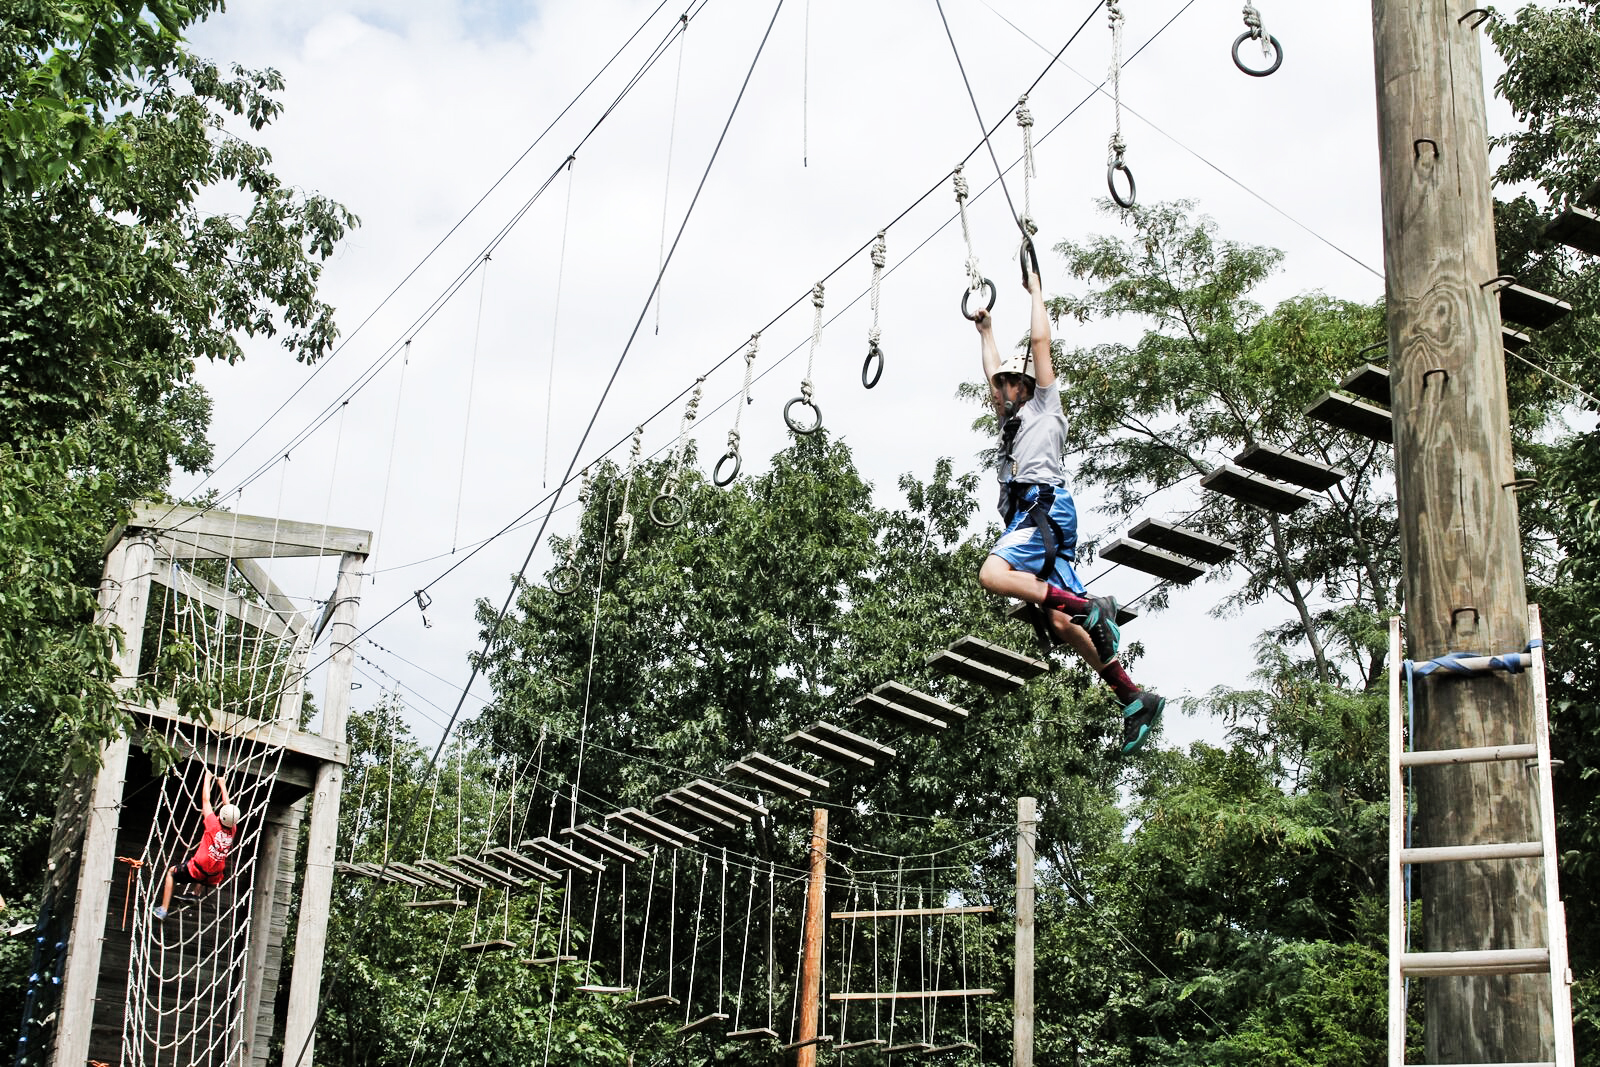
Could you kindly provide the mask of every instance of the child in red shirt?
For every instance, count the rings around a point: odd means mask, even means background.
[[[207,770],[201,794],[203,837],[192,857],[185,863],[171,867],[166,874],[161,905],[153,909],[153,916],[160,921],[167,916],[175,884],[181,883],[197,885],[196,893],[202,895],[209,889],[221,884],[225,875],[227,857],[232,847],[240,814],[239,808],[230,802],[224,782]],[[221,804],[214,812],[211,803],[211,788],[215,784]]]

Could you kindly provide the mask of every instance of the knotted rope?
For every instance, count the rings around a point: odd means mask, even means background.
[[[1039,231],[1031,213],[1031,179],[1036,177],[1033,142],[1033,129],[1034,121],[1030,111],[1027,107],[1027,95],[1023,94],[1019,99],[1015,113],[1017,122],[1023,133],[1023,177],[1024,201],[1023,212],[1019,220],[1026,235],[1030,237]]]
[[[820,281],[813,287],[812,300],[814,308],[813,328],[809,350],[807,370],[801,385],[801,396],[790,400],[784,410],[785,421],[791,430],[801,435],[814,433],[821,428],[822,420],[819,406],[815,403],[814,396],[813,376],[815,356],[820,345],[823,320],[824,298],[824,283]],[[811,408],[815,418],[810,425],[801,424],[793,417],[792,410],[797,403]]]
[[[704,375],[696,379],[695,387],[686,405],[680,425],[679,435],[672,455],[672,464],[656,498],[652,501],[649,511],[652,520],[664,527],[677,526],[686,516],[686,507],[677,494],[687,453],[688,435],[690,427],[695,420],[703,389]]]
[[[737,477],[741,465],[739,428],[744,408],[749,404],[754,362],[758,353],[760,330],[752,334],[745,356],[745,371],[740,404],[736,409],[734,426],[728,433],[728,450],[719,460],[713,472],[714,485],[725,487]],[[724,465],[731,460],[733,465],[725,479],[722,475]]]
[[[967,213],[967,201],[970,194],[968,183],[962,172],[963,166],[959,163],[955,169],[953,179],[963,238],[967,248],[968,255],[966,265],[969,292],[977,292],[985,283],[973,245]]]
[[[1107,0],[1108,20],[1112,33],[1113,53],[1109,74],[1114,105],[1114,131],[1109,143],[1108,165],[1115,166],[1124,162],[1126,146],[1122,131],[1122,108],[1120,96],[1120,79],[1122,64],[1124,17],[1118,0]]]

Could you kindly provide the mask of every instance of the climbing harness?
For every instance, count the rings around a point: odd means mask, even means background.
[[[606,553],[607,563],[620,564],[628,558],[635,526],[635,519],[629,509],[633,479],[638,466],[642,448],[642,426],[635,428],[628,462],[623,475],[624,493],[620,512],[613,526],[613,540]]]
[[[1234,40],[1232,48],[1233,62],[1240,71],[1253,77],[1264,77],[1272,74],[1278,70],[1283,60],[1282,46],[1276,37],[1266,33],[1260,11],[1248,0],[1243,7],[1243,17],[1247,29]],[[1270,60],[1270,65],[1263,68],[1252,68],[1241,59],[1240,48],[1248,40],[1259,41],[1264,59]]]
[[[558,595],[565,596],[575,592],[581,580],[581,576],[575,564],[578,541],[582,530],[576,532],[568,545],[565,561],[547,576],[549,589]],[[582,472],[578,499],[580,506],[580,524],[582,514],[586,509],[592,495],[592,475],[587,467]]]
[[[983,311],[992,311],[997,296],[994,284],[982,275],[973,246],[967,214],[966,205],[969,194],[969,186],[962,172],[964,165],[958,164],[954,170],[953,181],[963,236],[968,252],[966,265],[968,277],[968,287],[962,298],[961,307],[963,316],[970,321],[975,321],[977,317],[969,308],[969,302],[973,294],[988,288],[988,299]]]
[[[680,425],[679,435],[672,459],[672,467],[659,492],[650,505],[649,515],[657,525],[668,528],[674,527],[683,522],[687,514],[687,505],[677,494],[688,447],[688,431],[695,418],[702,393],[704,375],[696,379],[695,388],[686,406]]]
[[[887,255],[886,230],[880,230],[870,252],[872,269],[870,288],[870,302],[873,318],[872,325],[868,332],[869,349],[862,366],[862,385],[868,389],[873,388],[879,380],[884,368],[884,355],[880,346],[881,334],[879,323],[881,278]]]
[[[753,365],[758,353],[760,331],[752,334],[744,359],[746,365],[741,401],[735,412],[735,423],[728,436],[728,450],[719,460],[713,471],[713,483],[719,487],[726,487],[737,477],[741,466],[739,426],[744,408],[749,404]],[[723,469],[730,460],[733,466],[724,478]]]
[[[819,281],[812,290],[812,302],[815,309],[806,376],[801,383],[801,396],[791,399],[784,407],[784,419],[790,430],[799,435],[809,435],[821,429],[822,419],[820,408],[815,402],[812,378],[815,356],[820,343],[823,320],[824,296],[824,283]],[[792,411],[796,404],[801,404],[811,409],[815,420],[808,426],[801,423],[793,416]]]
[[[1044,557],[1037,574],[1040,579],[1049,582],[1054,571],[1066,539],[1064,533],[1051,515],[1055,499],[1056,486],[1049,484],[1037,484],[1012,481],[1005,483],[1005,495],[1002,510],[1008,528],[1019,510],[1026,508],[1026,523],[1039,531]],[[1031,505],[1025,500],[1028,490],[1037,489],[1037,494]],[[1007,462],[1010,458],[1003,445],[1001,463]]]
[[[1132,172],[1125,163],[1126,144],[1122,134],[1122,107],[1120,95],[1124,17],[1120,7],[1120,0],[1107,0],[1108,18],[1112,32],[1113,54],[1109,75],[1112,86],[1115,121],[1114,131],[1109,143],[1107,182],[1113,200],[1123,209],[1131,209],[1136,203],[1136,186]],[[1116,179],[1119,172],[1125,176],[1129,188],[1125,197],[1118,188]]]

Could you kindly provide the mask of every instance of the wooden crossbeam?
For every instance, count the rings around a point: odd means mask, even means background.
[[[466,870],[479,877],[501,885],[507,888],[520,888],[524,886],[525,879],[485,863],[473,856],[461,854],[449,857],[449,863]]]
[[[671,847],[691,846],[699,843],[699,836],[693,833],[635,807],[629,807],[605,816],[607,822],[616,821],[634,830],[646,838]]]
[[[581,824],[559,831],[564,835],[570,837],[575,843],[588,845],[625,863],[631,863],[648,856],[648,851],[642,849],[589,824]]]
[[[491,849],[483,854],[486,859],[491,857],[498,862],[526,875],[547,882],[553,882],[559,880],[561,876],[558,872],[506,846],[501,846]]]
[[[963,907],[897,909],[831,912],[830,917],[834,919],[872,919],[898,917],[959,915],[992,913],[995,909],[991,906],[969,906]]]
[[[719,798],[702,794],[694,790],[688,785],[673,791],[670,795],[679,798],[701,809],[735,821],[739,823],[748,823],[752,821],[753,816],[744,810],[730,805]]]
[[[488,884],[472,875],[439,861],[425,858],[417,860],[416,866],[429,873],[437,875],[455,884],[481,890],[488,888]]]
[[[948,647],[952,653],[985,664],[1024,680],[1037,677],[1049,671],[1049,664],[1043,661],[1012,650],[996,643],[984,640],[972,635],[965,635]]]
[[[993,995],[996,991],[991,988],[975,988],[969,989],[906,991],[886,991],[829,993],[829,1001],[900,1000],[925,999]]]
[[[580,853],[547,837],[540,837],[519,842],[519,849],[535,852],[564,867],[580,869],[590,873],[599,873],[604,871],[604,864]]]
[[[291,624],[297,622],[304,625],[297,613],[288,617],[270,607],[259,604],[239,593],[230,591],[186,570],[181,572],[182,578],[175,577],[169,568],[156,568],[151,575],[152,582],[166,587],[181,595],[190,597],[252,628],[269,633],[281,639],[288,639],[298,634],[300,627]]]
[[[783,741],[812,753],[845,765],[854,764],[870,769],[876,766],[876,760],[855,750],[840,745],[809,730],[799,730],[786,736]]]
[[[658,801],[676,808],[680,811],[711,826],[729,829],[736,829],[741,825],[738,820],[724,816],[683,796],[672,794],[666,794],[658,798]]]
[[[113,546],[125,529],[147,529],[157,534],[179,559],[273,558],[367,553],[373,536],[367,531],[280,519],[166,504],[142,504],[135,506],[127,524],[113,531]]]
[[[697,779],[682,788],[697,795],[701,795],[746,812],[753,816],[764,816],[770,813],[764,806],[703,779]]]

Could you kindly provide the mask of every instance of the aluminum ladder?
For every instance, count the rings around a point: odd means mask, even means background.
[[[1559,892],[1548,712],[1541,623],[1537,606],[1529,606],[1529,650],[1504,656],[1449,657],[1451,673],[1483,674],[1494,670],[1527,669],[1531,677],[1534,701],[1534,743],[1452,750],[1410,751],[1406,749],[1406,707],[1401,690],[1403,652],[1400,616],[1390,619],[1390,691],[1389,766],[1390,786],[1388,1067],[1404,1067],[1407,1014],[1406,978],[1523,973],[1547,973],[1551,978],[1555,1059],[1533,1064],[1472,1065],[1468,1067],[1575,1067],[1571,996],[1572,975],[1568,961],[1564,907]],[[1408,908],[1405,891],[1405,866],[1420,863],[1537,857],[1541,861],[1548,925],[1546,946],[1495,950],[1414,952],[1407,950]],[[1406,842],[1407,805],[1405,773],[1409,768],[1529,760],[1537,762],[1540,836],[1538,841],[1412,848]]]

